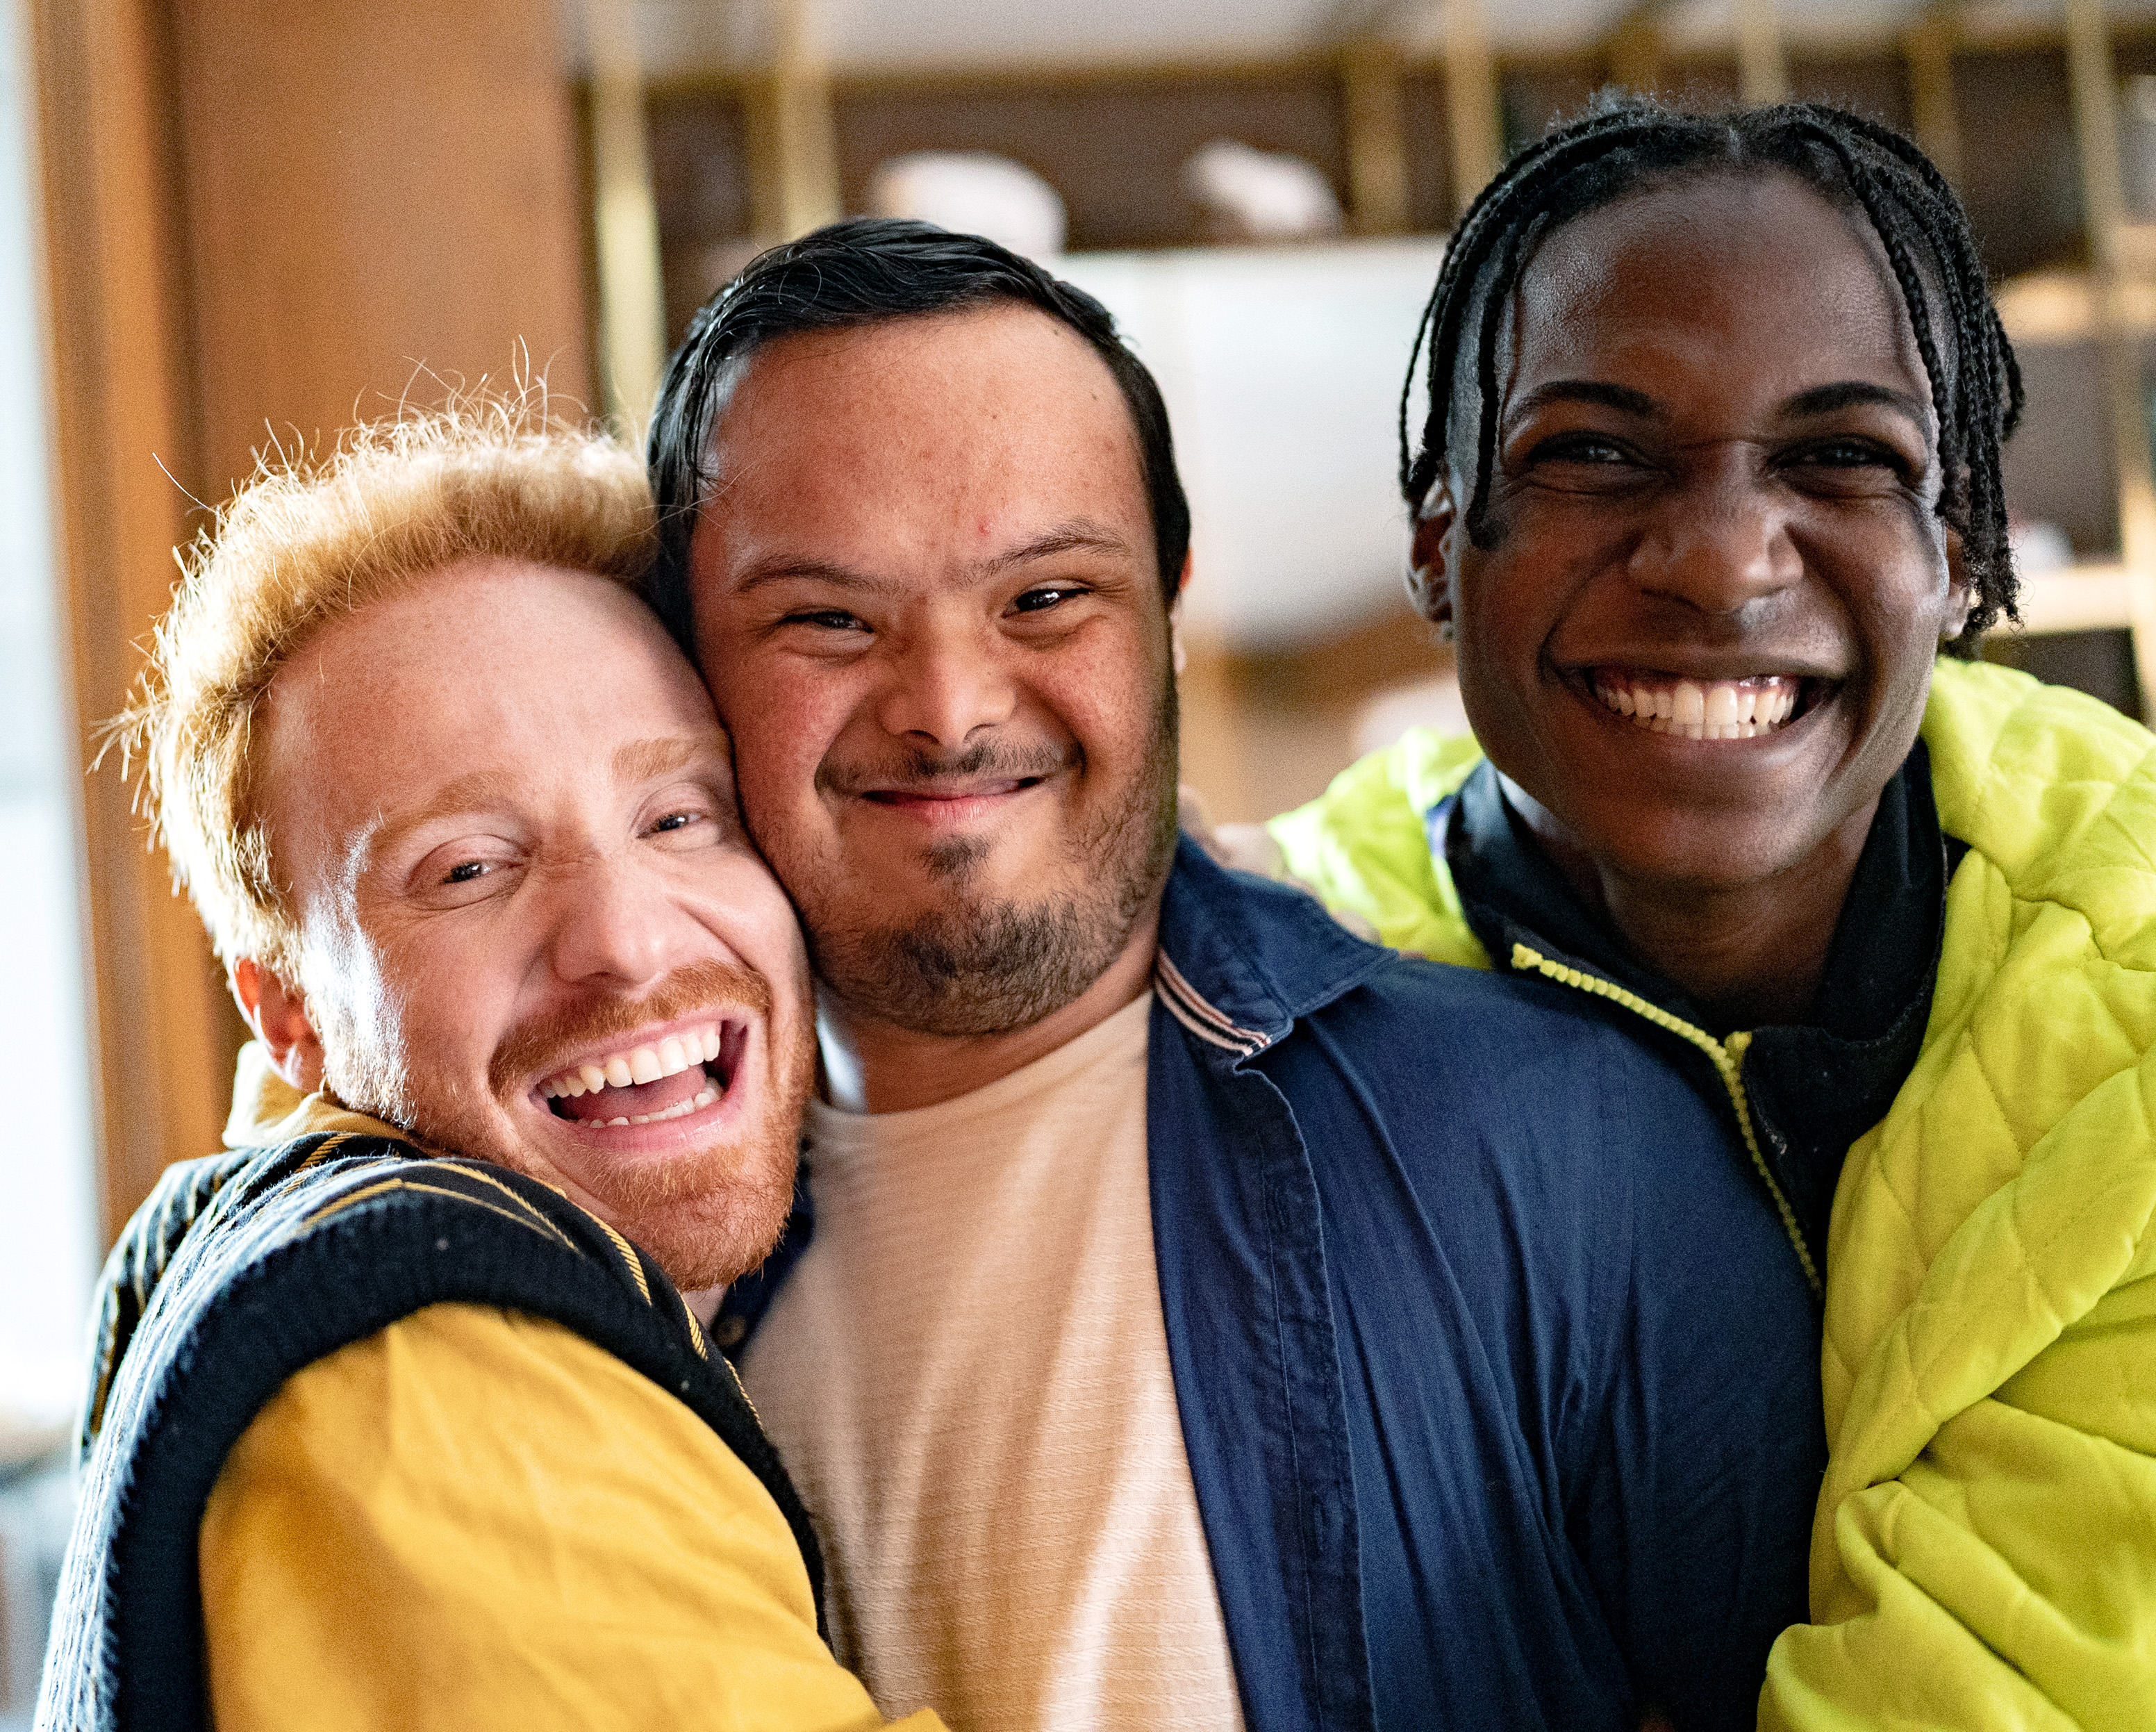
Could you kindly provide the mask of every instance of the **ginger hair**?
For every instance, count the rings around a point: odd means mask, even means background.
[[[538,388],[512,398],[467,399],[439,413],[411,412],[348,432],[320,460],[269,455],[178,558],[183,575],[172,606],[157,625],[147,665],[128,708],[105,728],[126,772],[140,765],[138,804],[226,963],[250,957],[286,979],[297,980],[297,933],[264,823],[251,748],[254,717],[280,669],[323,628],[434,573],[470,558],[500,558],[593,573],[637,589],[647,575],[658,547],[651,497],[642,461],[613,437],[551,418]]]

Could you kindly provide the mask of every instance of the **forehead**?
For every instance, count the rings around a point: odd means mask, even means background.
[[[255,784],[268,815],[339,826],[427,796],[436,784],[485,770],[531,785],[583,773],[629,738],[716,734],[716,722],[695,673],[640,601],[609,578],[512,561],[471,561],[441,569],[321,628],[275,675],[255,737]]]
[[[1656,374],[1666,389],[1687,378],[1713,380],[1720,389],[1776,398],[1822,383],[1863,378],[1928,398],[1930,393],[1906,310],[1883,249],[1861,213],[1840,209],[1791,175],[1773,173],[1697,177],[1621,198],[1563,226],[1533,254],[1518,280],[1507,323],[1512,385],[1517,389],[1557,377]]]
[[[875,540],[896,558],[967,550],[1041,522],[1081,517],[1142,527],[1149,517],[1135,426],[1115,378],[1101,357],[1074,331],[1032,307],[1008,304],[957,313],[896,319],[862,327],[786,336],[757,349],[742,364],[714,422],[710,461],[714,481],[701,519],[721,526],[736,555],[752,557],[741,538],[805,542]]]

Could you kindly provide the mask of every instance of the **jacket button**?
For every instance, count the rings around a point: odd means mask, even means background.
[[[731,1351],[740,1345],[747,1334],[747,1320],[738,1315],[728,1314],[716,1319],[711,1333],[713,1339],[721,1350]]]

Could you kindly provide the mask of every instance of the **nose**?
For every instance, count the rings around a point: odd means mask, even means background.
[[[926,624],[890,651],[886,686],[877,707],[878,722],[887,731],[929,749],[954,751],[963,748],[975,732],[1009,722],[1017,704],[1016,684],[1004,663],[1011,649],[996,640],[995,635],[955,620]]]
[[[1629,573],[1640,589],[1679,601],[1709,614],[1732,614],[1796,583],[1802,574],[1802,558],[1789,532],[1789,506],[1768,477],[1757,474],[1746,451],[1725,451],[1687,484],[1664,491],[1645,533],[1635,543],[1629,562]]]
[[[658,880],[628,852],[596,854],[551,872],[548,891],[552,905],[551,964],[562,982],[634,996],[690,959],[685,943],[693,924]]]

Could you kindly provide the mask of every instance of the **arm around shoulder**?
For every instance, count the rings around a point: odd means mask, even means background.
[[[300,1371],[263,1409],[228,1457],[202,1523],[200,1561],[212,1701],[219,1732],[359,1728],[742,1728],[865,1732],[886,1724],[864,1689],[819,1638],[807,1571],[783,1515],[757,1478],[690,1411],[637,1372],[560,1324],[480,1305],[432,1306]],[[928,1714],[903,1722],[909,1732],[934,1732],[940,1723]]]

